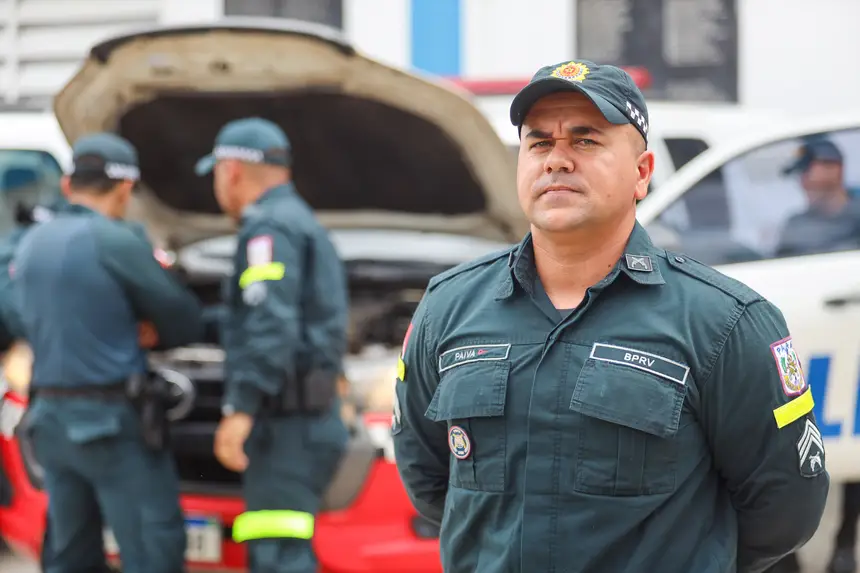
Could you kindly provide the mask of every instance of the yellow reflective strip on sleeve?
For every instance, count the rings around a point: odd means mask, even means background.
[[[235,520],[232,527],[232,537],[237,544],[250,540],[285,538],[312,539],[314,531],[314,516],[310,513],[288,510],[262,510],[246,512],[238,516]]]
[[[401,356],[398,359],[397,371],[397,375],[400,381],[405,381],[405,372],[406,366]]]
[[[804,394],[777,408],[773,412],[777,425],[780,429],[793,422],[812,411],[814,403],[810,388],[808,388]]]
[[[254,266],[248,268],[240,275],[239,286],[243,290],[252,284],[263,281],[276,281],[282,279],[285,273],[285,267],[283,263],[276,263],[275,262]]]

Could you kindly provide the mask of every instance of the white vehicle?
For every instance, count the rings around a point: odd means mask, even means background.
[[[797,175],[785,175],[782,170],[798,158],[798,152],[805,139],[815,136],[826,137],[839,148],[844,158],[844,184],[851,194],[860,186],[860,113],[843,113],[837,116],[815,118],[799,116],[788,125],[776,125],[767,130],[705,151],[682,168],[639,206],[638,218],[661,247],[685,253],[747,284],[777,305],[785,315],[815,401],[815,414],[827,446],[828,468],[835,481],[860,480],[860,401],[858,397],[860,370],[860,238],[829,248],[820,248],[805,256],[779,257],[778,251],[779,236],[790,217],[806,209],[807,200]]]
[[[71,161],[71,150],[53,114],[46,112],[0,112],[0,238],[13,228],[17,209],[51,202],[60,195],[59,180]]]

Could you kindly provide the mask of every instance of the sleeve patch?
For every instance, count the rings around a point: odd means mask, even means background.
[[[806,389],[807,385],[797,356],[793,347],[792,337],[789,336],[770,345],[771,351],[776,363],[784,394],[788,396],[792,397],[801,395]]]
[[[273,262],[273,241],[271,235],[261,235],[253,238],[248,241],[246,250],[247,256],[247,266],[251,267],[263,265]]]
[[[804,394],[777,408],[773,411],[777,426],[780,429],[790,424],[811,412],[814,407],[814,402],[811,390],[807,390]]]
[[[411,321],[404,336],[401,353],[401,357],[405,357],[405,355],[409,339],[411,335],[413,328],[413,324]]]
[[[818,429],[811,420],[807,417],[803,432],[797,442],[797,448],[799,459],[799,467],[801,476],[808,478],[812,478],[822,473],[825,468],[825,451],[822,437]]]

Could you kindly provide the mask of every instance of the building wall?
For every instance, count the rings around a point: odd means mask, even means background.
[[[341,14],[344,31],[362,51],[387,63],[440,75],[482,79],[520,79],[529,77],[539,66],[576,57],[577,0],[343,0]],[[781,109],[806,113],[820,107],[832,108],[857,106],[860,78],[855,72],[856,54],[860,54],[860,0],[735,0],[738,17],[738,101],[745,106]],[[201,23],[218,19],[224,12],[224,0],[0,0],[0,105],[50,101],[50,97],[74,72],[91,45],[109,36],[160,23],[169,24]],[[693,2],[705,6],[717,0],[670,0],[677,5]],[[274,4],[274,0],[243,0],[242,5]],[[293,7],[292,13],[309,13],[310,8]],[[322,0],[276,0],[290,3],[317,2]],[[605,6],[618,6],[620,2],[607,0]]]

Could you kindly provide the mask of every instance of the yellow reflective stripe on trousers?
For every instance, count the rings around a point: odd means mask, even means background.
[[[275,262],[254,266],[248,268],[240,275],[239,286],[243,290],[252,284],[263,281],[276,281],[282,279],[285,273],[285,267],[283,263],[276,263]]]
[[[312,539],[314,531],[314,517],[311,513],[289,510],[261,510],[242,513],[236,518],[232,527],[232,537],[235,542],[241,543],[249,540],[283,538]]]
[[[808,388],[802,395],[775,409],[773,412],[778,428],[782,428],[795,421],[813,410],[814,404],[810,388]]]

